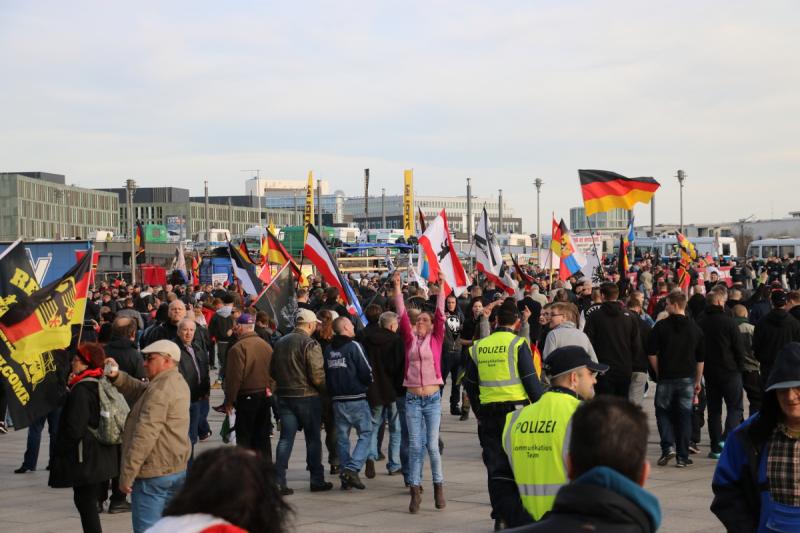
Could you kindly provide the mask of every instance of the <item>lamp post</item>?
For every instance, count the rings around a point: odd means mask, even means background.
[[[471,242],[473,238],[472,227],[473,223],[472,206],[471,178],[467,178],[467,202],[466,206],[467,218],[467,236]]]
[[[131,254],[130,264],[131,274],[131,285],[135,284],[136,253],[135,246],[135,220],[133,210],[133,198],[136,188],[136,182],[132,179],[128,179],[126,182],[127,200],[128,218],[128,226],[130,238]]]
[[[533,181],[534,186],[535,185],[537,193],[537,226],[536,224],[537,254],[541,247],[541,243],[540,220],[540,198],[541,188],[544,183],[542,179],[538,178]]]
[[[683,192],[684,182],[686,178],[686,173],[682,170],[678,169],[676,176],[678,180],[680,188],[680,232],[684,234],[683,213]]]

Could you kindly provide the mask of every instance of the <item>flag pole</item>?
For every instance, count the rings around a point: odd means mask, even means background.
[[[548,291],[552,290],[552,287],[555,267],[554,263],[551,258],[550,264],[551,263],[550,273],[549,276]],[[548,256],[550,257],[552,254],[552,241],[554,236],[552,234],[553,232],[551,231],[551,244],[548,250]],[[552,212],[551,225],[552,227],[552,222],[555,218],[554,212]]]
[[[589,229],[592,240],[593,249],[596,257],[598,258],[598,267],[600,274],[600,279],[605,281],[605,272],[603,266],[603,262],[600,255],[597,250],[596,244],[595,242],[594,233],[589,216],[586,215],[587,224]]]

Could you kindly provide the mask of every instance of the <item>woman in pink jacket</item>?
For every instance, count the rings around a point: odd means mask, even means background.
[[[444,309],[446,297],[443,289],[439,291],[435,313],[421,312],[413,328],[408,316],[400,287],[400,277],[398,272],[393,279],[395,307],[399,318],[399,332],[405,343],[405,371],[403,384],[406,388],[405,408],[409,439],[409,459],[408,476],[411,498],[409,509],[410,513],[417,513],[421,502],[421,476],[426,446],[430,460],[434,489],[435,508],[440,509],[446,506],[443,489],[444,482],[441,458],[438,446],[441,411],[441,398],[440,387],[443,383],[441,365],[441,354],[445,331]]]

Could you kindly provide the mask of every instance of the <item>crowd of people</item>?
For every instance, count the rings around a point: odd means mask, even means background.
[[[433,509],[446,509],[444,447],[440,431],[443,411],[463,422],[475,416],[495,530],[518,527],[518,531],[656,531],[662,519],[657,499],[642,488],[652,468],[646,460],[648,424],[641,406],[647,397],[653,399],[661,452],[656,467],[690,467],[703,446],[717,463],[712,510],[729,531],[797,531],[800,518],[800,446],[800,292],[792,290],[793,271],[772,260],[759,273],[748,265],[733,268],[727,280],[712,266],[702,275],[693,270],[689,290],[679,289],[674,268],[647,256],[633,264],[630,275],[554,280],[551,272],[532,267],[518,289],[506,292],[484,277],[457,298],[442,282],[421,285],[394,274],[349,279],[364,308],[364,321],[349,313],[337,289],[312,276],[296,293],[298,309],[291,329],[280,332],[274,317],[256,308],[236,285],[126,285],[124,281],[100,282],[90,295],[85,324],[63,356],[66,401],[30,426],[26,452],[18,474],[36,470],[41,436],[46,423],[51,436],[48,467],[52,487],[71,487],[84,531],[101,531],[100,513],[132,512],[133,531],[285,531],[291,518],[288,470],[297,431],[304,431],[309,491],[364,490],[383,460],[387,475],[401,477],[409,492],[408,512],[416,514],[426,505],[423,477],[429,462]],[[117,390],[130,410],[117,443],[99,434],[101,410]],[[235,435],[236,445],[195,454],[196,445],[214,434],[207,417],[212,408],[226,415],[227,439]],[[210,406],[210,389],[220,387],[225,400]],[[446,382],[450,381],[448,408],[442,406]],[[703,445],[702,426],[707,425],[708,445]],[[745,421],[744,396],[751,416]]]

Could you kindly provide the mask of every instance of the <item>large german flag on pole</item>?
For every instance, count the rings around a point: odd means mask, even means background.
[[[660,185],[656,180],[650,177],[627,178],[613,172],[601,170],[579,170],[581,189],[587,216],[617,208],[632,210],[636,203],[649,203],[653,195]]]

